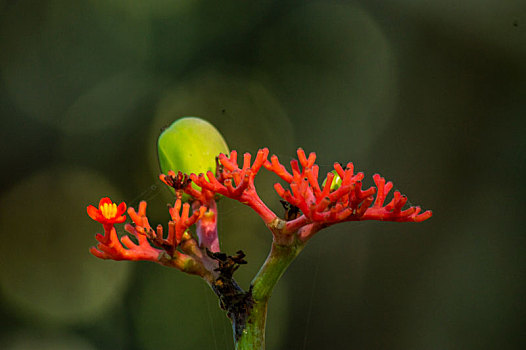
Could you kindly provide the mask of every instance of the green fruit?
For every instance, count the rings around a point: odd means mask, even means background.
[[[331,171],[334,175],[330,188],[330,192],[331,192],[341,187],[342,181],[342,179],[338,174],[336,170]],[[325,179],[322,184],[322,188],[324,187],[327,180],[328,179]]]
[[[216,165],[216,158],[220,153],[229,154],[229,149],[220,132],[210,123],[202,119],[195,117],[184,117],[177,120],[161,133],[158,140],[158,154],[159,162],[162,173],[166,174],[171,170],[177,173],[179,171],[188,174],[194,173],[196,174],[205,173],[211,170],[215,175]]]

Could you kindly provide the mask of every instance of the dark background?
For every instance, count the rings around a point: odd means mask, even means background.
[[[317,153],[321,169],[327,172],[334,161],[351,162],[370,179],[378,171],[410,198],[411,203],[434,211],[433,218],[421,224],[370,222],[340,224],[320,232],[282,278],[270,302],[267,349],[519,349],[524,347],[524,206],[526,87],[526,3],[522,1],[385,0],[381,1],[272,1],[140,0],[18,1],[0,0],[0,143],[2,168],[0,191],[0,349],[232,349],[230,325],[209,288],[197,278],[150,263],[113,262],[98,260],[87,253],[101,227],[86,216],[85,208],[106,195],[135,207],[142,198],[148,200],[151,223],[167,223],[170,194],[159,183],[155,144],[160,129],[182,115],[201,116],[218,126],[232,149],[253,152],[266,145],[286,163],[294,157],[297,146]],[[243,248],[250,263],[236,274],[245,288],[269,251],[271,236],[255,214],[237,202],[222,200],[220,230],[222,249],[231,253]],[[280,206],[272,187],[277,178],[263,173],[257,183],[261,196],[276,210]]]

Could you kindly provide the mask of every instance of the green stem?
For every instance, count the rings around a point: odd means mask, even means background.
[[[240,337],[235,340],[235,350],[261,350],[265,349],[265,327],[268,301],[274,287],[287,268],[304,247],[305,244],[295,239],[291,245],[284,245],[278,244],[274,241],[270,252],[265,262],[258,273],[252,281],[252,290],[253,305],[249,312],[247,321]]]

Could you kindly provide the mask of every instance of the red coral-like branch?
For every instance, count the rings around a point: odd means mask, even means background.
[[[130,236],[126,235],[119,239],[113,223],[102,223],[105,231],[104,235],[97,234],[96,238],[99,242],[96,247],[91,247],[90,252],[94,255],[102,259],[125,260],[144,260],[162,263],[161,259],[163,251],[167,253],[171,257],[183,258],[183,255],[176,251],[177,247],[181,241],[186,230],[200,219],[206,211],[206,207],[201,206],[190,215],[190,206],[188,203],[182,204],[180,199],[177,199],[174,206],[169,211],[172,219],[168,225],[168,235],[166,239],[164,238],[162,225],[158,225],[154,231],[150,225],[146,213],[146,202],[142,201],[139,205],[138,211],[132,208],[128,208],[128,213],[134,224],[126,224],[124,229],[138,241],[134,243]],[[164,250],[153,247],[150,243],[150,241],[158,247]]]
[[[127,235],[119,239],[114,224],[126,221],[126,216],[122,215],[126,209],[126,204],[123,202],[118,206],[107,197],[100,200],[98,209],[91,205],[87,207],[88,214],[92,219],[101,223],[104,228],[104,235],[98,234],[95,237],[99,242],[96,247],[91,247],[90,252],[97,257],[102,259],[125,260],[140,260],[157,261],[161,250],[152,247],[145,236],[131,231],[139,243],[135,244]]]
[[[196,188],[192,185],[192,181],[189,174],[183,174],[180,170],[177,174],[173,171],[169,171],[168,174],[161,174],[159,177],[162,182],[175,190],[176,198],[183,198],[183,193],[190,196],[189,200],[192,204],[193,209],[201,211],[206,214],[200,216],[200,220],[197,221],[196,232],[199,239],[199,246],[214,252],[220,251],[217,229],[217,209],[214,192],[204,187]],[[216,158],[217,168],[220,169],[218,157]],[[209,209],[204,211],[203,205]]]
[[[156,245],[164,249],[170,256],[174,255],[177,248],[182,239],[183,235],[187,229],[198,221],[203,215],[207,207],[201,206],[190,215],[190,204],[186,203],[183,205],[181,199],[177,198],[175,202],[174,206],[168,209],[172,220],[168,222],[168,235],[164,239],[163,226],[158,224],[155,231],[150,225],[146,213],[146,202],[142,201],[139,205],[138,212],[131,208],[127,211],[136,227],[129,224],[124,228],[129,232],[133,234],[137,233],[150,239]]]
[[[317,223],[319,228],[343,221],[374,220],[405,222],[418,222],[426,220],[432,216],[431,210],[420,214],[421,209],[417,206],[402,210],[408,199],[395,190],[393,201],[384,206],[385,198],[394,185],[390,182],[385,183],[385,179],[377,174],[373,176],[376,186],[362,191],[363,173],[354,174],[354,168],[352,163],[348,163],[345,169],[338,163],[334,163],[334,172],[329,172],[323,186],[319,186],[319,168],[315,163],[316,156],[313,151],[307,158],[304,152],[301,148],[297,150],[298,160],[291,160],[292,173],[289,173],[274,154],[264,165],[268,170],[272,171],[289,184],[290,190],[285,190],[281,184],[276,183],[274,187],[280,197],[292,205],[300,209],[303,215],[286,223],[286,231],[294,232],[310,223]],[[340,186],[331,187],[336,174],[341,178]],[[316,231],[309,227],[307,235],[312,235]]]
[[[229,157],[223,154],[218,155],[219,165],[215,175],[210,170],[206,174],[206,179],[204,174],[191,174],[190,177],[192,181],[202,188],[209,191],[220,194],[226,197],[237,200],[242,203],[247,205],[257,212],[267,225],[277,218],[277,217],[263,202],[257,194],[254,183],[254,178],[260,169],[267,160],[269,150],[265,148],[259,150],[253,163],[251,165],[251,154],[245,153],[243,159],[243,165],[240,169],[237,160],[237,151],[232,151]]]
[[[137,232],[133,227],[127,231],[134,235],[138,242],[138,244],[134,243],[129,236],[123,236],[120,240],[117,234],[113,223],[104,222],[103,224],[105,235],[97,234],[95,238],[99,242],[96,247],[91,247],[90,252],[97,257],[104,259],[123,260],[129,260],[136,261],[141,260],[158,262],[158,258],[162,251],[151,246],[146,236]],[[93,210],[88,207],[88,213]]]
[[[99,242],[96,247],[91,247],[90,252],[97,257],[104,259],[138,261],[140,260],[158,262],[158,258],[161,253],[161,250],[152,247],[145,236],[136,235],[139,244],[136,244],[131,240],[129,236],[123,236],[120,241],[113,226],[108,230],[105,229],[105,235],[96,234],[96,238]]]
[[[421,222],[428,219],[432,216],[432,211],[428,210],[421,214],[421,208],[418,206],[412,206],[405,210],[402,210],[407,201],[407,197],[398,191],[394,192],[392,200],[387,205],[383,205],[388,192],[392,189],[393,185],[390,181],[386,183],[384,178],[378,174],[374,174],[373,178],[378,189],[376,199],[373,205],[367,209],[360,219],[363,220],[378,220],[404,222]]]

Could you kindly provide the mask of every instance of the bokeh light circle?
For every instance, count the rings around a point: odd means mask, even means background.
[[[115,187],[108,183],[103,177],[85,169],[55,167],[34,174],[22,180],[0,197],[0,228],[2,244],[0,246],[0,291],[14,311],[24,316],[46,323],[71,323],[91,320],[120,300],[120,295],[124,292],[130,272],[128,264],[109,261],[102,261],[89,254],[88,249],[95,243],[94,234],[102,231],[100,225],[92,221],[86,214],[86,205],[97,204],[101,197],[107,195],[117,201],[122,198]]]
[[[269,82],[270,87],[279,95],[281,103],[295,124],[297,134],[302,136],[302,143],[322,155],[326,152],[336,159],[356,159],[358,154],[365,154],[369,147],[385,130],[392,115],[397,97],[397,67],[392,47],[382,28],[366,9],[357,4],[316,1],[306,3],[266,28],[259,40],[258,57],[261,63],[261,73]]]
[[[89,89],[72,103],[67,109],[59,127],[67,133],[75,135],[100,130],[106,130],[111,127],[133,117],[134,110],[144,102],[148,95],[153,93],[155,84],[151,77],[131,72],[123,72],[111,76],[99,82]]]
[[[37,3],[24,0],[9,6],[0,23],[0,74],[13,103],[26,115],[59,129],[67,128],[77,123],[84,124],[84,119],[68,120],[78,114],[69,115],[65,113],[71,105],[85,94],[92,97],[98,86],[106,81],[108,76],[113,76],[121,72],[139,71],[147,58],[150,44],[149,25],[128,16],[117,16],[113,13],[100,11],[87,1],[66,2],[58,0],[54,0]],[[117,122],[119,118],[113,118],[111,114],[106,114],[100,127]],[[128,91],[129,87],[122,85],[108,91],[118,97],[121,90]],[[99,123],[92,123],[91,128],[99,128]]]

